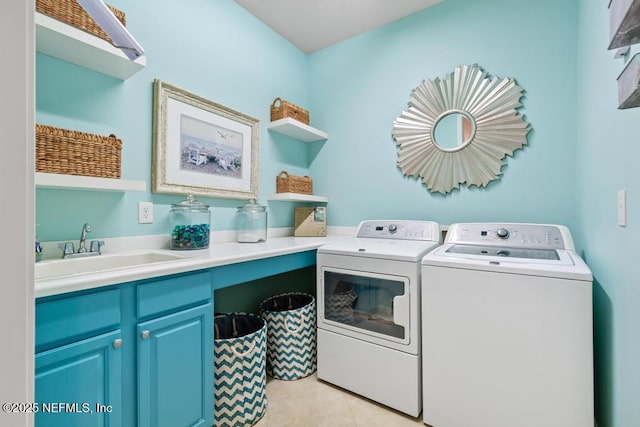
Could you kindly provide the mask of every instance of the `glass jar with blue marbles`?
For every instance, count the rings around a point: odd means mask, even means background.
[[[176,250],[192,250],[205,249],[209,247],[210,239],[210,213],[209,206],[196,200],[195,196],[189,194],[186,200],[171,205],[170,218],[171,235],[170,242],[170,248]]]

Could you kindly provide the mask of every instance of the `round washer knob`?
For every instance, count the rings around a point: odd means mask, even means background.
[[[508,229],[504,228],[500,228],[496,231],[496,235],[500,238],[504,239],[508,237],[510,233]]]
[[[390,224],[388,227],[389,232],[391,233],[395,233],[397,230],[397,225],[395,224]]]

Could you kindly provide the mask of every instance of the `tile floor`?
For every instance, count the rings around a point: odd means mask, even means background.
[[[283,381],[267,377],[267,396],[268,408],[265,415],[254,427],[400,427],[411,426],[415,427],[424,426],[421,417],[413,418],[357,395],[327,383],[318,380],[315,374],[308,377],[294,381]]]

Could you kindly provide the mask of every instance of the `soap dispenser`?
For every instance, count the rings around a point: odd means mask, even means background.
[[[35,262],[37,262],[41,261],[42,257],[43,250],[38,236],[36,233],[35,240]],[[36,227],[40,226],[36,223]]]
[[[38,236],[36,236],[35,245],[35,262],[37,262],[41,261],[42,257],[42,254],[43,250]]]

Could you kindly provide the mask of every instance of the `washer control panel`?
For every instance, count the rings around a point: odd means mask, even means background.
[[[438,223],[427,221],[399,220],[368,220],[360,223],[357,230],[355,238],[376,238],[406,240],[435,241],[440,241],[440,231]]]
[[[519,224],[515,223],[467,223],[465,224],[453,224],[447,232],[446,243],[495,245],[505,247],[560,249],[573,249],[572,240],[566,227],[557,225]]]

